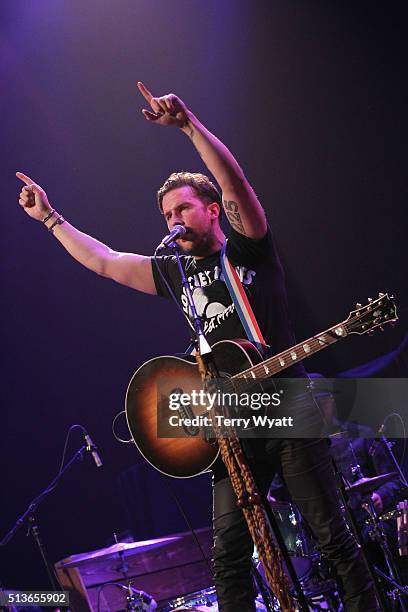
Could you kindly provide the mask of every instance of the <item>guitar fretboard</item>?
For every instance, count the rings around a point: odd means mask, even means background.
[[[243,379],[246,381],[254,380],[272,376],[301,361],[307,357],[333,344],[342,338],[346,337],[348,333],[344,322],[336,325],[280,353],[232,377],[232,380]]]

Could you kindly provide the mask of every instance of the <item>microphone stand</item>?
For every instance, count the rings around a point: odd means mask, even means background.
[[[56,486],[66,471],[72,466],[75,461],[83,460],[83,456],[85,452],[91,452],[91,448],[83,445],[46,488],[43,492],[38,495],[30,504],[25,513],[18,519],[13,527],[4,537],[0,542],[0,546],[5,546],[14,536],[27,521],[28,525],[28,530],[27,535],[31,533],[38,548],[46,569],[47,574],[53,591],[62,591],[63,589],[59,581],[52,564],[49,560],[39,529],[36,513],[38,508],[42,502]]]
[[[182,284],[186,294],[188,302],[192,315],[194,328],[196,337],[193,340],[199,355],[202,359],[202,363],[198,360],[199,371],[203,375],[205,380],[215,377],[219,377],[219,372],[214,357],[213,353],[203,331],[201,321],[196,309],[189,284],[184,270],[181,263],[178,244],[174,242],[167,245],[174,252],[180,272]],[[265,497],[261,492],[261,502],[268,519],[272,531],[282,555],[283,560],[286,566],[294,588],[296,599],[301,611],[308,612],[309,607],[285,544],[270,506]],[[254,481],[259,492],[261,490],[254,476]],[[270,610],[270,602],[265,601],[266,608]],[[246,459],[245,449],[241,448]]]
[[[214,369],[215,376],[219,376],[211,348],[204,334],[201,323],[201,319],[197,312],[190,287],[184,270],[181,263],[179,249],[177,244],[173,241],[169,246],[173,251],[175,255],[181,276],[182,285],[185,290],[189,306],[192,313],[193,322],[195,333],[195,342],[196,348],[201,357],[206,356],[205,359],[208,364]]]
[[[406,489],[408,489],[408,484],[404,474],[393,452],[392,447],[394,446],[394,442],[389,441],[382,433],[380,440],[384,445],[388,452],[389,456],[395,467],[399,475],[402,486]]]
[[[383,611],[387,610],[387,602],[382,592],[379,587],[378,582],[375,575],[373,566],[368,557],[357,522],[349,506],[349,498],[346,489],[346,479],[339,469],[333,455],[331,458],[337,484],[337,488],[342,501],[345,514],[348,523],[351,527],[355,537],[359,545],[369,573],[372,580],[374,589],[379,603]],[[358,473],[360,477],[363,477],[359,465],[355,466],[357,475]]]

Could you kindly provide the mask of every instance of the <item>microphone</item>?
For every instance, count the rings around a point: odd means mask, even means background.
[[[92,454],[95,463],[97,467],[101,467],[103,464],[96,447],[93,443],[91,438],[87,432],[85,430],[84,434],[84,438],[87,446],[86,445],[86,450]]]
[[[177,224],[176,224],[168,235],[164,237],[160,244],[159,243],[158,249],[162,249],[167,247],[171,245],[175,240],[185,235],[187,231],[185,227],[181,225]]]
[[[386,429],[386,418],[381,425],[376,435],[380,435],[380,439],[375,439],[371,445],[368,451],[369,456],[372,457],[375,453],[378,446],[382,440],[383,435]]]

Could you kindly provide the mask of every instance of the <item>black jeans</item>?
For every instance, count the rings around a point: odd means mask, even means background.
[[[327,439],[283,439],[278,441],[254,440],[244,442],[252,454],[252,467],[259,485],[265,493],[276,470],[281,473],[291,496],[318,541],[319,550],[324,554],[334,569],[345,611],[350,612],[380,610],[374,592],[372,582],[358,544],[346,525],[339,504]],[[254,612],[254,589],[250,571],[253,544],[243,513],[237,508],[235,494],[222,462],[214,466],[214,511],[213,515],[214,541],[213,555],[218,603],[220,612]]]

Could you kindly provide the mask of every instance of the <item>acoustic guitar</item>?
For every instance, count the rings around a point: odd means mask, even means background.
[[[170,398],[190,393],[203,387],[196,361],[190,356],[183,357],[163,356],[151,359],[142,365],[131,378],[126,394],[125,407],[128,426],[135,444],[142,455],[151,465],[164,474],[178,478],[186,478],[198,475],[209,469],[217,459],[219,450],[215,437],[209,438],[202,435],[202,428],[194,425],[184,425],[188,416],[194,424],[194,417],[202,416],[202,406],[180,405],[176,410],[171,404]],[[276,355],[264,360],[256,347],[247,340],[221,340],[211,347],[220,375],[232,383],[247,383],[272,377],[294,364],[352,334],[372,334],[376,328],[382,329],[385,324],[396,322],[398,318],[393,297],[380,293],[377,299],[371,300],[364,306],[357,304],[346,320]],[[179,418],[183,435],[178,436],[168,424]],[[169,431],[167,438],[163,432]]]

